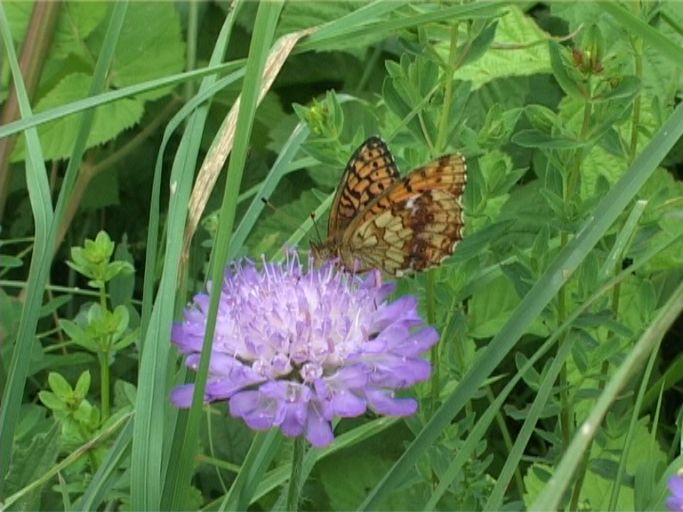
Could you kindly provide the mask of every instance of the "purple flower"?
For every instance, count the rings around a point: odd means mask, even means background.
[[[678,474],[673,476],[669,479],[668,484],[671,494],[666,500],[666,504],[669,510],[678,512],[683,511],[683,470],[679,470]]]
[[[262,271],[246,260],[226,271],[220,301],[204,401],[229,400],[230,415],[241,418],[254,430],[264,430],[277,427],[287,436],[304,436],[315,446],[325,446],[334,440],[330,421],[335,417],[354,417],[364,414],[368,408],[382,415],[403,416],[414,414],[418,406],[414,398],[396,398],[395,391],[429,378],[431,370],[430,363],[418,357],[438,340],[438,332],[424,324],[417,312],[417,303],[413,297],[403,297],[390,304],[386,300],[394,285],[381,285],[379,272],[372,272],[364,279],[344,273],[331,264],[304,270],[295,254],[282,264],[264,263]],[[198,367],[209,306],[209,295],[199,293],[184,314],[184,321],[173,326],[172,340],[186,356],[186,364],[194,370]],[[194,385],[189,384],[177,387],[172,394],[172,402],[179,407],[190,407]]]

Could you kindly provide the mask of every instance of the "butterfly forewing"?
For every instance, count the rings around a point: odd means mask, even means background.
[[[336,234],[341,234],[358,214],[363,211],[366,205],[385,192],[399,177],[398,170],[394,160],[385,143],[377,137],[369,137],[355,152],[350,159],[344,172],[330,211],[328,226],[328,236],[331,237]]]

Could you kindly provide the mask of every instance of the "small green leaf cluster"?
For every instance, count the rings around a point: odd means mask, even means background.
[[[94,240],[86,240],[83,247],[73,247],[71,250],[71,260],[66,263],[77,272],[90,279],[88,285],[94,288],[103,289],[107,283],[120,274],[124,275],[133,273],[134,269],[130,263],[123,261],[110,261],[114,251],[114,244],[111,240],[106,232],[100,231]]]
[[[61,437],[64,450],[73,450],[91,439],[100,427],[100,410],[87,399],[91,383],[91,376],[89,371],[82,372],[73,388],[63,376],[55,372],[50,372],[48,376],[49,391],[43,391],[39,392],[40,401],[51,411],[61,428]]]

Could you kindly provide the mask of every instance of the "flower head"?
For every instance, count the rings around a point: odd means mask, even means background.
[[[666,501],[666,505],[670,511],[674,511],[676,512],[683,511],[683,468],[678,473],[669,479],[668,484],[671,494]]]
[[[430,363],[418,357],[438,340],[438,332],[424,324],[418,314],[415,297],[403,297],[389,304],[386,299],[394,286],[381,284],[379,272],[372,272],[364,279],[341,272],[332,264],[305,270],[295,255],[284,264],[264,263],[262,271],[247,260],[227,270],[223,282],[204,401],[229,400],[230,415],[242,418],[251,428],[262,431],[277,426],[287,436],[305,436],[314,446],[325,446],[333,440],[331,421],[334,417],[354,417],[364,414],[368,408],[382,415],[403,416],[412,414],[418,409],[415,399],[395,397],[395,390],[408,387],[431,376]],[[186,364],[193,369],[198,367],[208,313],[209,295],[197,294],[192,307],[185,310],[184,320],[173,327],[172,339],[186,356]],[[189,384],[175,388],[171,399],[177,407],[190,407],[194,385]]]

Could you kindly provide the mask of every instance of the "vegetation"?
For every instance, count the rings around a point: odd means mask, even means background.
[[[5,2],[0,3],[0,30],[5,58],[0,63],[0,504],[9,510],[18,509],[359,509],[663,509],[669,477],[681,467],[681,311],[683,307],[683,104],[683,4],[672,2],[409,2],[405,1],[243,2]],[[220,403],[178,411],[168,397],[176,384],[207,381],[207,360],[188,373],[171,341],[171,328],[192,296],[221,279],[226,266],[240,258],[281,260],[284,248],[296,248],[305,262],[311,242],[320,241],[334,192],[349,156],[371,134],[385,139],[403,173],[440,155],[458,151],[468,159],[468,183],[464,194],[465,236],[454,255],[434,270],[398,279],[395,296],[416,295],[423,316],[441,335],[431,354],[432,379],[406,392],[420,403],[418,414],[408,418],[367,416],[337,422],[333,444],[317,449],[282,436],[277,429],[255,434]]]

